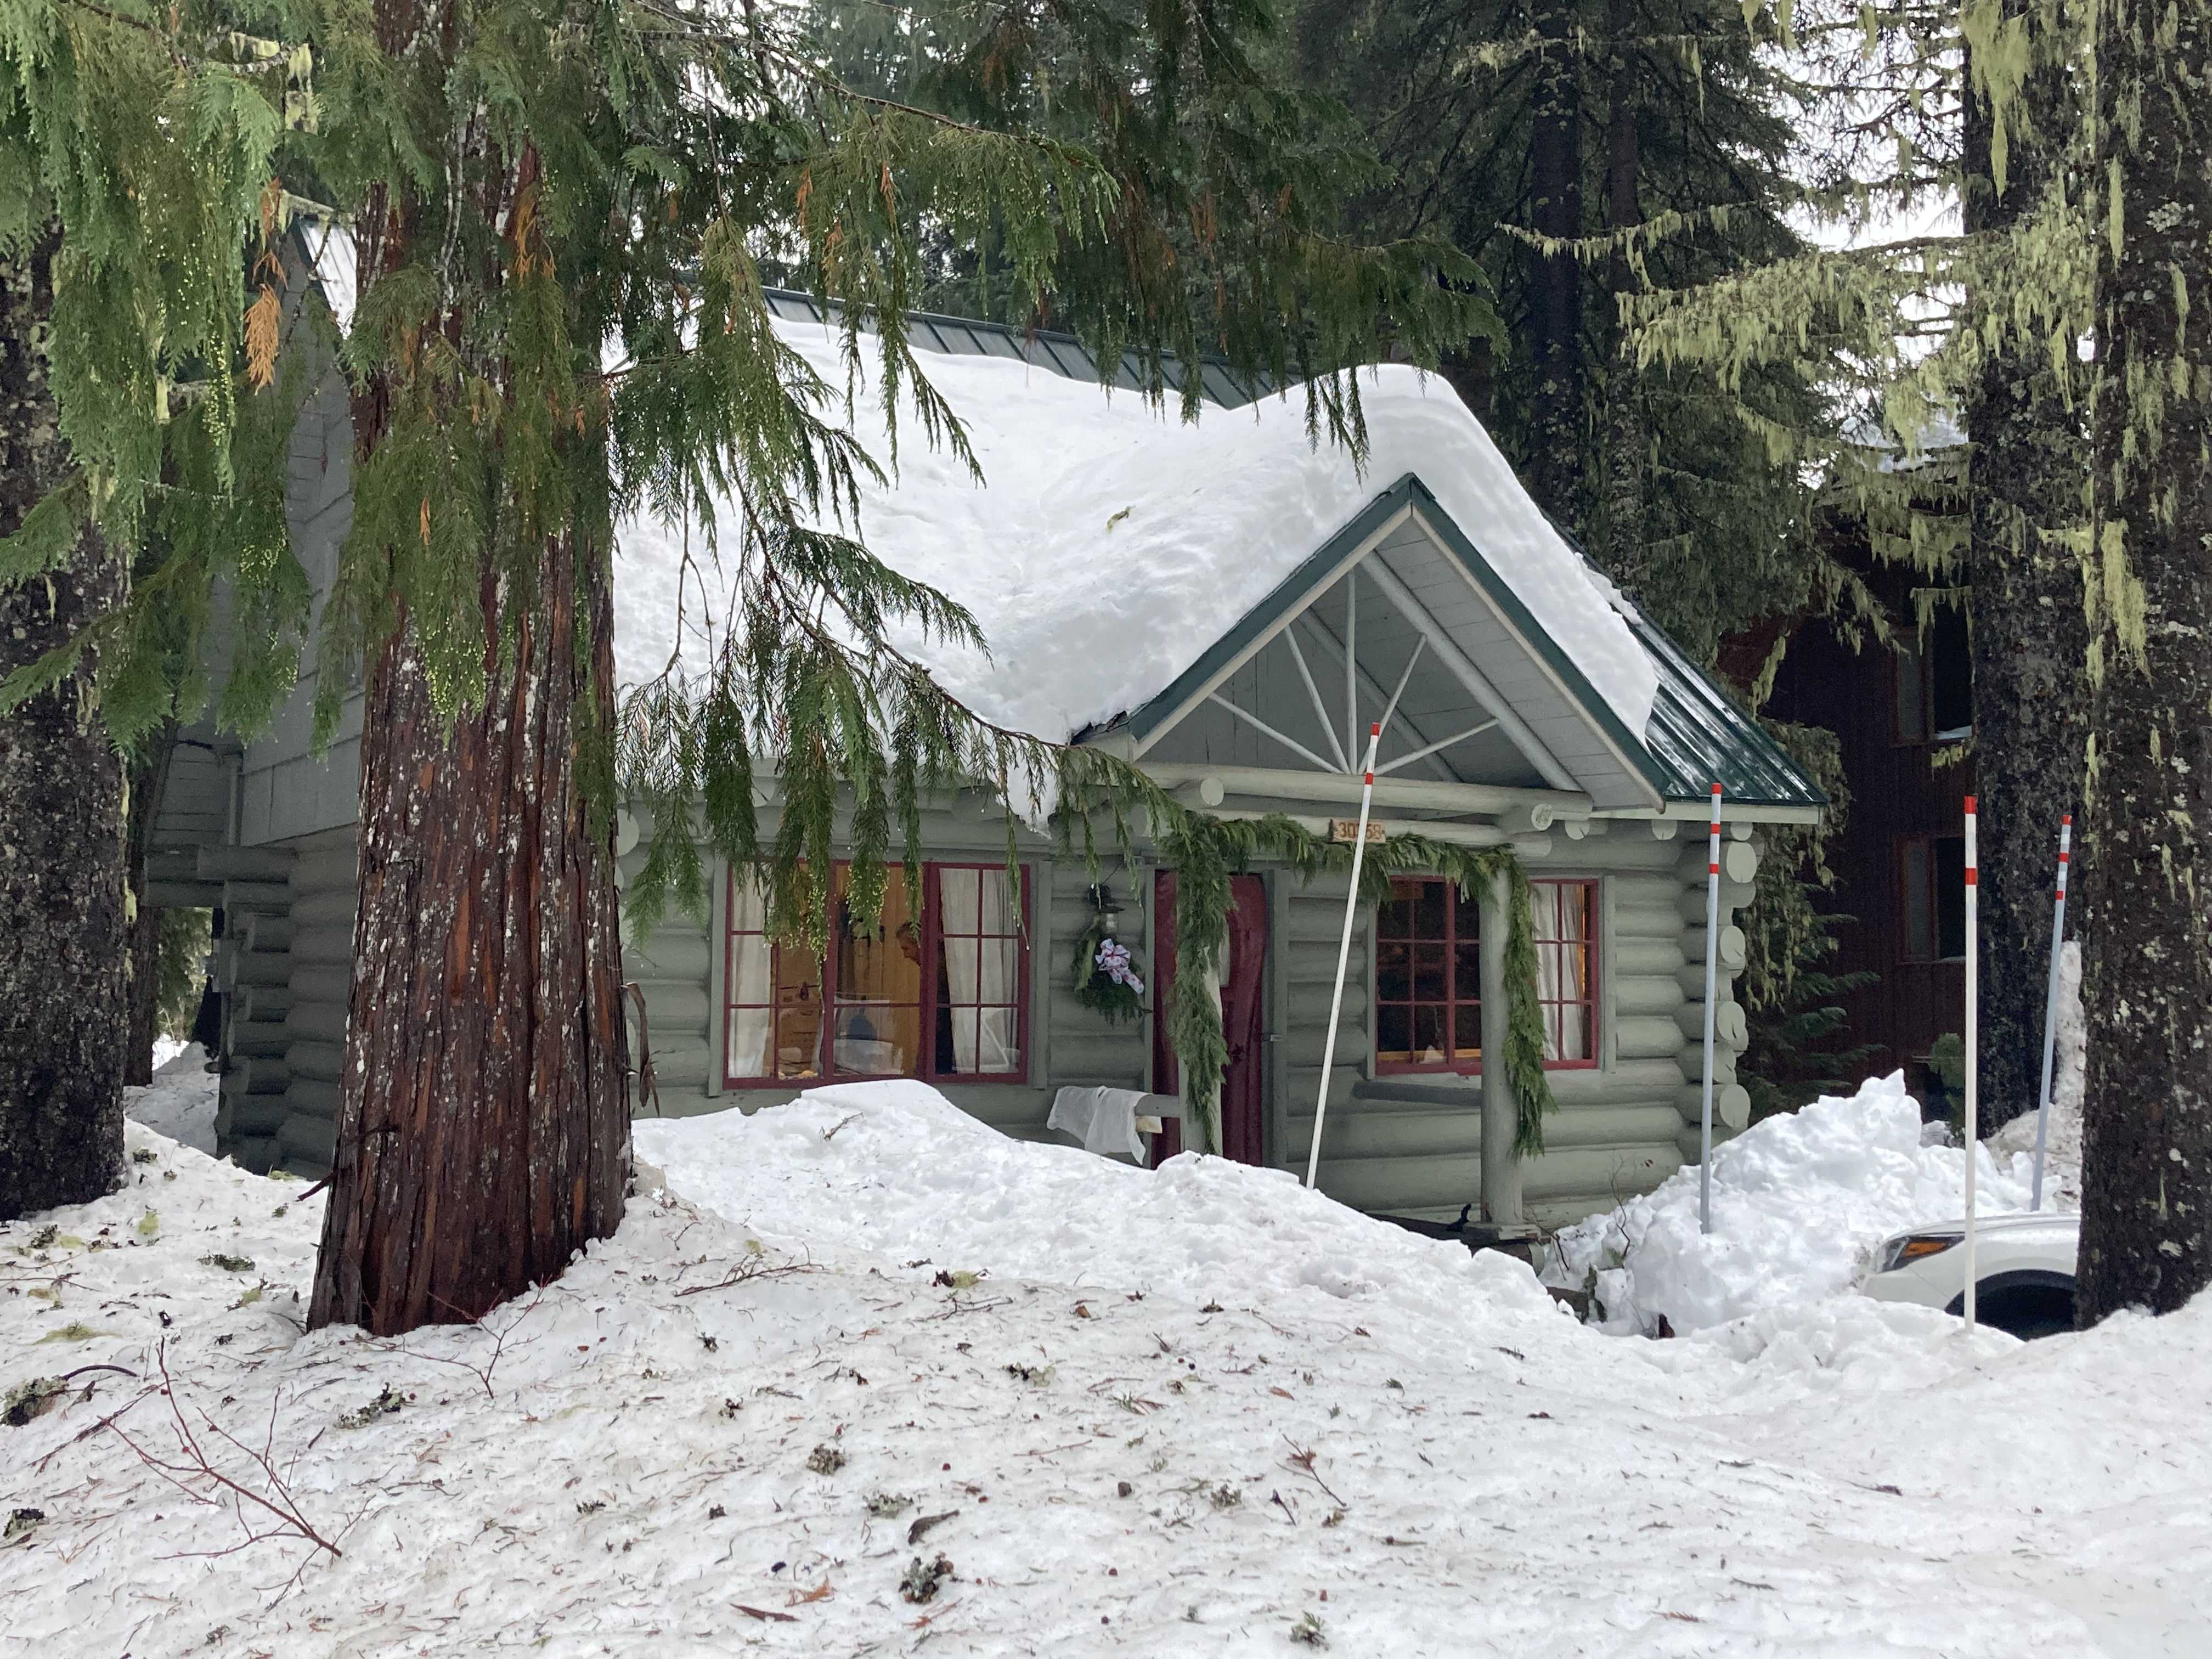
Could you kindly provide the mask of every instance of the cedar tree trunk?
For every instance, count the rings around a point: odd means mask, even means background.
[[[1616,249],[1610,262],[1609,288],[1616,301],[1613,323],[1618,339],[1607,392],[1607,567],[1611,578],[1632,594],[1641,596],[1647,581],[1643,471],[1647,440],[1632,343],[1619,319],[1618,298],[1635,289],[1634,269],[1625,252]],[[1608,20],[1612,54],[1607,139],[1607,225],[1616,235],[1641,222],[1639,192],[1640,159],[1636,68],[1629,44],[1637,21],[1632,0],[1609,0]]]
[[[122,1091],[128,1023],[125,1000],[125,860],[123,765],[93,707],[94,663],[88,653],[69,680],[0,718],[0,1219],[103,1196],[118,1185],[123,1170]],[[46,347],[61,232],[52,224],[16,258],[0,257],[0,538],[14,534],[28,509],[65,477],[70,463],[49,385]],[[0,678],[57,647],[127,597],[128,571],[97,530],[87,529],[64,565],[0,593]]]
[[[612,1233],[623,1214],[629,1133],[611,828],[592,835],[578,750],[608,741],[603,702],[586,697],[586,684],[613,684],[607,555],[562,537],[548,544],[538,593],[518,621],[511,665],[488,656],[493,684],[483,706],[445,728],[413,644],[404,637],[388,646],[368,687],[362,750],[360,883],[338,1146],[309,1324],[357,1323],[379,1334],[478,1317],[500,1302],[556,1276],[586,1243]],[[516,602],[486,581],[486,631],[496,640],[501,607]]]
[[[2085,695],[2081,672],[2087,646],[2079,557],[2060,538],[2080,520],[2083,422],[2067,409],[2043,342],[2027,342],[1993,356],[1966,412],[1972,544],[1969,562],[1975,774],[1980,800],[1980,1115],[1985,1131],[2035,1107],[2039,1097],[2059,818],[2079,806]],[[1993,123],[1985,105],[1967,101],[1965,224],[1969,232],[2001,232],[2032,214],[2049,188],[2067,114],[2062,76],[2046,68],[2028,78],[2018,110],[2009,115],[2006,189],[1997,193],[1992,161]]]
[[[487,688],[480,705],[447,720],[433,705],[429,673],[405,624],[381,649],[366,691],[361,749],[359,878],[351,989],[337,1150],[309,1324],[357,1323],[379,1334],[478,1318],[500,1302],[556,1277],[583,1247],[620,1224],[629,1170],[629,1125],[611,801],[586,799],[590,757],[612,755],[611,551],[569,524],[548,535],[526,585],[484,571],[479,580]],[[356,224],[361,291],[403,262],[414,214],[376,190]],[[356,448],[372,456],[394,407],[392,382],[373,377],[352,399]],[[379,29],[396,58],[416,35],[418,9],[400,0],[380,14]],[[524,189],[536,180],[535,156],[525,152],[519,172],[489,168]],[[511,202],[460,204],[495,223]]]
[[[1531,427],[1527,447],[1526,481],[1539,504],[1570,529],[1579,527],[1583,454],[1581,267],[1572,252],[1534,252],[1529,319],[1532,376]],[[1577,239],[1583,235],[1580,68],[1576,7],[1547,0],[1536,14],[1536,28],[1544,43],[1537,70],[1530,146],[1531,225],[1536,235],[1549,239]]]
[[[2086,1325],[2121,1307],[2176,1310],[2212,1279],[2212,173],[2205,167],[2203,88],[2212,76],[2212,17],[2203,0],[2108,0],[2099,15],[2097,392],[2094,417],[2093,625],[2084,862],[2087,1072],[2077,1318]]]

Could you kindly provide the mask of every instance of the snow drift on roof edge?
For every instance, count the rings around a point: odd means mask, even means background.
[[[1266,399],[1245,410],[1209,410],[1195,428],[1150,409],[1140,398],[1002,359],[930,354],[927,372],[964,423],[987,483],[978,486],[949,453],[929,447],[909,415],[900,421],[900,467],[891,484],[863,490],[860,532],[879,558],[966,605],[983,628],[989,654],[901,636],[896,640],[983,718],[1056,741],[1139,707],[1165,687],[1386,488],[1415,473],[1634,734],[1646,729],[1657,684],[1656,669],[1584,565],[1528,496],[1483,428],[1448,386],[1402,365],[1367,370],[1361,386],[1371,447],[1364,477],[1340,448],[1309,444],[1302,398]],[[668,660],[674,636],[682,531],[635,520],[622,528],[615,596],[617,670],[625,684],[652,678]],[[887,471],[890,447],[874,397],[874,342],[861,342],[866,371],[853,429]],[[833,386],[845,381],[833,337],[819,325],[778,325]],[[695,590],[682,659],[694,671],[708,660]]]

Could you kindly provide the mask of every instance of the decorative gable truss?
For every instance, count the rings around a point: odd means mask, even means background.
[[[1383,723],[1376,772],[1378,804],[1424,817],[1501,817],[1524,830],[1601,812],[1661,811],[1666,796],[1648,754],[1478,549],[1409,474],[1318,551],[1163,693],[1091,740],[1112,744],[1163,782],[1244,796],[1328,800],[1356,799],[1370,722]]]

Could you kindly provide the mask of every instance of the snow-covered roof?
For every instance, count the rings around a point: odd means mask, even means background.
[[[1587,565],[1528,496],[1489,435],[1448,386],[1402,365],[1362,370],[1360,386],[1371,448],[1364,472],[1342,449],[1308,439],[1303,394],[1265,398],[1242,409],[1209,407],[1195,426],[1066,371],[995,356],[931,354],[927,373],[963,421],[986,481],[979,486],[951,453],[927,447],[916,423],[902,417],[896,477],[863,492],[860,534],[878,557],[968,606],[984,629],[988,653],[902,639],[949,690],[993,721],[1058,741],[1139,707],[1171,683],[1397,478],[1415,474],[1632,734],[1643,734],[1651,714],[1661,672]],[[635,521],[622,529],[616,593],[617,670],[628,684],[657,675],[671,654],[682,529]],[[845,382],[836,337],[819,321],[783,320],[779,331],[836,386]],[[873,398],[874,342],[862,338],[866,372],[853,428],[870,452],[886,463],[890,448]],[[685,640],[687,665],[706,661],[706,640]]]

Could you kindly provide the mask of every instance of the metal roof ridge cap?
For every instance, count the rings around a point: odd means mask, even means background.
[[[1617,711],[1597,693],[1585,675],[1535,617],[1524,601],[1416,473],[1408,471],[1403,481],[1418,491],[1432,530],[1500,610],[1504,618],[1536,657],[1558,676],[1563,688],[1597,726],[1600,736],[1618,751],[1657,801],[1668,799],[1656,761],[1644,743],[1631,732]],[[1587,558],[1572,541],[1562,535],[1562,542],[1587,565]]]

